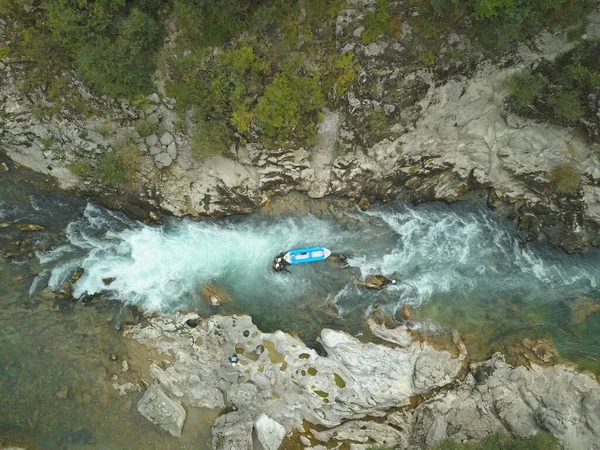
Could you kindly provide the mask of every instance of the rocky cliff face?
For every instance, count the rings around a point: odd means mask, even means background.
[[[62,185],[114,201],[116,190],[103,187],[96,178],[101,156],[115,149],[115,143],[125,136],[136,144],[143,156],[136,184],[116,193],[129,201],[137,199],[177,215],[223,215],[249,212],[272,196],[295,190],[306,192],[312,197],[332,195],[388,200],[399,198],[419,202],[433,200],[454,201],[470,189],[489,188],[491,207],[514,220],[517,227],[527,230],[529,239],[544,236],[568,250],[579,250],[597,242],[597,225],[600,221],[600,162],[597,157],[599,145],[582,141],[569,130],[525,120],[506,111],[504,81],[508,75],[541,59],[551,59],[572,46],[563,37],[544,33],[529,46],[522,45],[517,53],[494,62],[478,61],[477,57],[449,58],[458,51],[467,56],[473,48],[464,36],[451,35],[435,65],[427,70],[403,67],[403,45],[382,40],[368,45],[359,44],[360,28],[355,29],[356,11],[350,7],[339,14],[336,28],[337,46],[341,54],[353,50],[361,65],[357,90],[348,92],[337,110],[325,111],[315,147],[267,149],[258,144],[235,145],[228,154],[200,161],[191,154],[189,136],[178,130],[178,119],[173,111],[174,99],[153,93],[141,107],[91,95],[81,84],[71,81],[82,97],[95,107],[96,116],[87,117],[64,109],[51,118],[36,113],[40,107],[50,107],[54,104],[44,92],[28,93],[19,90],[19,62],[5,58],[0,67],[3,84],[0,89],[2,149],[17,162],[57,177]],[[575,166],[583,176],[583,187],[571,194],[555,193],[548,180],[548,171],[564,162]],[[365,124],[374,110],[385,115],[385,126],[378,131]],[[68,168],[81,159],[92,168],[82,180]],[[155,125],[153,134],[141,136],[134,125],[139,119]],[[587,38],[598,38],[597,21],[591,20]],[[403,29],[401,41],[411,42],[410,29]]]
[[[169,318],[154,318],[145,323],[127,328],[123,333],[150,349],[161,361],[150,362],[149,372],[154,381],[137,405],[143,415],[175,436],[181,435],[187,407],[224,408],[213,427],[213,449],[252,449],[255,442],[272,449],[278,448],[285,434],[293,431],[306,448],[338,448],[345,440],[356,450],[367,448],[366,443],[414,449],[431,447],[447,437],[460,441],[481,441],[491,433],[503,432],[527,438],[540,431],[550,432],[568,449],[597,449],[600,436],[600,386],[594,379],[563,366],[544,368],[534,365],[530,368],[508,366],[499,353],[486,362],[465,366],[466,350],[458,339],[454,357],[446,351],[440,351],[413,339],[404,327],[389,329],[370,320],[369,328],[384,344],[364,343],[346,333],[327,329],[322,331],[320,340],[327,356],[322,356],[299,340],[283,332],[263,333],[254,326],[249,316],[231,317],[215,316],[203,321],[192,313]],[[233,365],[228,358],[234,351],[240,360]]]

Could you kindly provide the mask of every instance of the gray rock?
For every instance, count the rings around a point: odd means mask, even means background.
[[[251,417],[246,413],[235,411],[217,418],[212,428],[212,448],[215,450],[253,450],[254,448],[252,436],[253,424]]]
[[[253,403],[258,391],[257,387],[251,383],[242,383],[240,384],[232,385],[229,391],[228,397],[227,399],[229,403],[238,409],[248,409]]]
[[[447,424],[443,417],[438,416],[434,420],[427,433],[425,441],[428,447],[433,447],[446,438]]]
[[[146,144],[150,147],[156,146],[158,143],[158,136],[155,134],[151,134],[145,138]]]
[[[256,433],[257,439],[263,450],[278,450],[286,434],[285,429],[282,425],[268,417],[266,414],[260,414],[253,425]]]
[[[160,146],[151,146],[149,149],[149,153],[152,155],[157,155],[162,152],[162,150]]]
[[[168,155],[170,156],[172,160],[175,160],[177,157],[177,146],[175,142],[172,142],[172,143],[168,145],[167,150]]]
[[[353,31],[353,36],[356,38],[360,38],[362,34],[365,29],[365,27],[364,26],[360,26]]]
[[[158,94],[157,93],[153,93],[149,95],[148,94],[147,99],[150,101],[154,103],[160,103],[160,98]]]
[[[172,158],[170,157],[168,153],[159,153],[154,158],[156,166],[160,169],[170,166],[173,162]]]
[[[334,439],[342,441],[347,440],[355,441],[363,443],[369,443],[374,442],[378,445],[388,448],[395,448],[397,447],[406,448],[409,438],[408,430],[402,432],[387,424],[368,421],[351,421],[334,428],[320,432],[311,429],[311,433],[320,441],[326,443]]]
[[[173,436],[177,437],[181,436],[181,432],[186,418],[186,412],[179,402],[174,401],[165,394],[159,386],[155,385],[151,385],[137,404],[138,411],[147,419],[167,431]]]
[[[167,146],[173,142],[174,142],[174,137],[171,133],[167,132],[165,132],[160,139],[160,141],[161,145],[166,146]]]
[[[600,423],[597,419],[597,412],[600,408],[600,385],[588,376],[576,373],[573,369],[562,366],[542,368],[533,364],[531,370],[524,367],[512,367],[505,363],[501,355],[495,354],[491,360],[471,365],[471,372],[463,383],[451,390],[437,395],[418,407],[415,412],[414,445],[434,441],[433,437],[442,435],[442,419],[446,424],[447,436],[458,441],[474,440],[481,441],[491,434],[500,432],[521,437],[528,437],[540,431],[550,431],[561,443],[564,449],[597,449],[600,436]],[[596,411],[596,417],[588,415],[592,411]]]
[[[370,57],[375,57],[383,54],[388,45],[387,43],[381,43],[373,42],[365,47],[364,52],[365,56]]]

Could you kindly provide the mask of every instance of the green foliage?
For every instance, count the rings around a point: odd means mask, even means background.
[[[555,167],[550,172],[548,178],[549,181],[552,185],[555,192],[562,194],[572,194],[579,191],[581,184],[581,176],[578,170],[571,164],[566,163]]]
[[[371,136],[375,139],[379,139],[383,134],[389,130],[389,120],[387,116],[383,110],[372,110],[368,116],[367,128]]]
[[[29,68],[27,83],[33,87],[53,83],[54,75],[75,66],[84,80],[101,92],[116,96],[131,96],[139,92],[146,92],[151,84],[151,76],[154,70],[152,62],[153,54],[161,42],[162,31],[158,21],[152,13],[157,14],[162,1],[144,0],[47,0],[38,4],[35,14],[23,15],[23,8],[8,8],[0,4],[0,9],[23,22],[17,22],[14,29],[17,54]],[[150,6],[154,8],[152,12],[142,12]]]
[[[259,101],[254,111],[256,120],[268,136],[282,138],[290,137],[293,133],[306,138],[311,127],[314,126],[317,113],[322,107],[324,103],[324,97],[316,77],[308,77],[299,75],[289,68],[283,72],[277,75],[267,87],[263,96]]]
[[[343,96],[348,89],[356,79],[359,68],[358,62],[354,60],[354,53],[350,52],[337,57],[332,60],[329,72],[333,77],[336,95],[339,97]]]
[[[575,121],[579,119],[583,116],[583,107],[578,98],[578,94],[576,91],[566,90],[560,90],[548,98],[548,103],[552,105],[557,116],[562,119],[569,121]]]
[[[91,177],[92,175],[92,171],[90,166],[87,162],[83,160],[80,160],[70,166],[69,169],[76,175],[82,177]]]
[[[426,0],[432,15],[440,25],[444,23],[453,23],[462,18],[473,18],[475,22],[471,30],[473,38],[483,41],[484,47],[491,51],[503,50],[511,43],[531,37],[543,28],[559,25],[565,28],[582,29],[586,14],[592,3],[588,0]]]
[[[527,73],[516,73],[507,80],[507,86],[510,92],[511,98],[518,107],[523,108],[530,104],[535,97],[539,94],[544,85],[543,79]]]
[[[77,69],[84,79],[98,90],[117,97],[123,96],[132,98],[139,93],[149,93],[152,89],[151,77],[155,67],[150,57],[151,52],[157,48],[159,41],[159,27],[155,19],[134,8],[126,19],[119,24],[116,38],[105,37],[85,44],[75,53],[75,60]]]
[[[105,154],[101,161],[100,172],[100,180],[108,186],[115,186],[123,184],[131,183],[135,180],[136,174],[141,163],[141,155],[135,144],[131,144],[122,146],[113,152]]]
[[[106,138],[109,136],[112,131],[112,126],[111,124],[107,119],[96,126],[94,130],[97,133],[103,137]]]
[[[191,148],[194,155],[201,161],[228,151],[231,143],[231,132],[224,123],[217,121],[200,121],[192,137]]]
[[[150,135],[158,133],[160,127],[158,122],[153,120],[148,117],[143,118],[138,120],[135,124],[136,131],[143,137],[150,136]]]
[[[365,28],[361,36],[361,39],[365,44],[374,43],[378,36],[384,34],[389,34],[391,31],[391,21],[389,0],[377,0],[377,9],[374,11],[368,11],[365,15],[364,19],[362,23]]]
[[[257,8],[258,4],[265,3],[258,0],[235,1],[227,0],[173,0],[173,10],[183,35],[183,39],[189,43],[205,46],[214,46],[221,45],[238,33],[250,29],[251,24],[256,23],[262,26],[267,27],[276,22],[278,9],[268,8]]]
[[[528,439],[516,439],[503,434],[496,434],[488,436],[482,444],[476,445],[468,443],[464,444],[458,443],[449,438],[445,439],[433,448],[436,450],[558,450],[559,446],[557,440],[550,434],[541,432]]]

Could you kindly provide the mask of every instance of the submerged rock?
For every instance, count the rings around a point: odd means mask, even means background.
[[[202,286],[200,290],[202,296],[207,302],[210,306],[214,307],[218,307],[223,303],[227,303],[232,301],[231,295],[223,288],[214,284],[207,284],[209,285]]]
[[[28,232],[41,231],[45,230],[45,227],[42,226],[37,224],[19,224],[18,227],[19,230],[24,232]]]
[[[391,277],[383,275],[374,275],[367,278],[366,280],[357,282],[357,285],[364,287],[368,289],[381,290],[388,286],[389,284],[393,284],[395,281],[395,279]]]
[[[157,385],[151,385],[137,404],[137,409],[144,417],[168,432],[173,436],[177,437],[181,436],[181,432],[186,418],[186,414],[185,410],[180,403],[172,399]]]

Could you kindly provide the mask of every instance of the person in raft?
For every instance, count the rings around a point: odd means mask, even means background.
[[[277,272],[285,271],[289,273],[291,272],[286,268],[287,263],[284,259],[283,256],[284,258],[285,253],[282,252],[274,259],[272,267]]]

